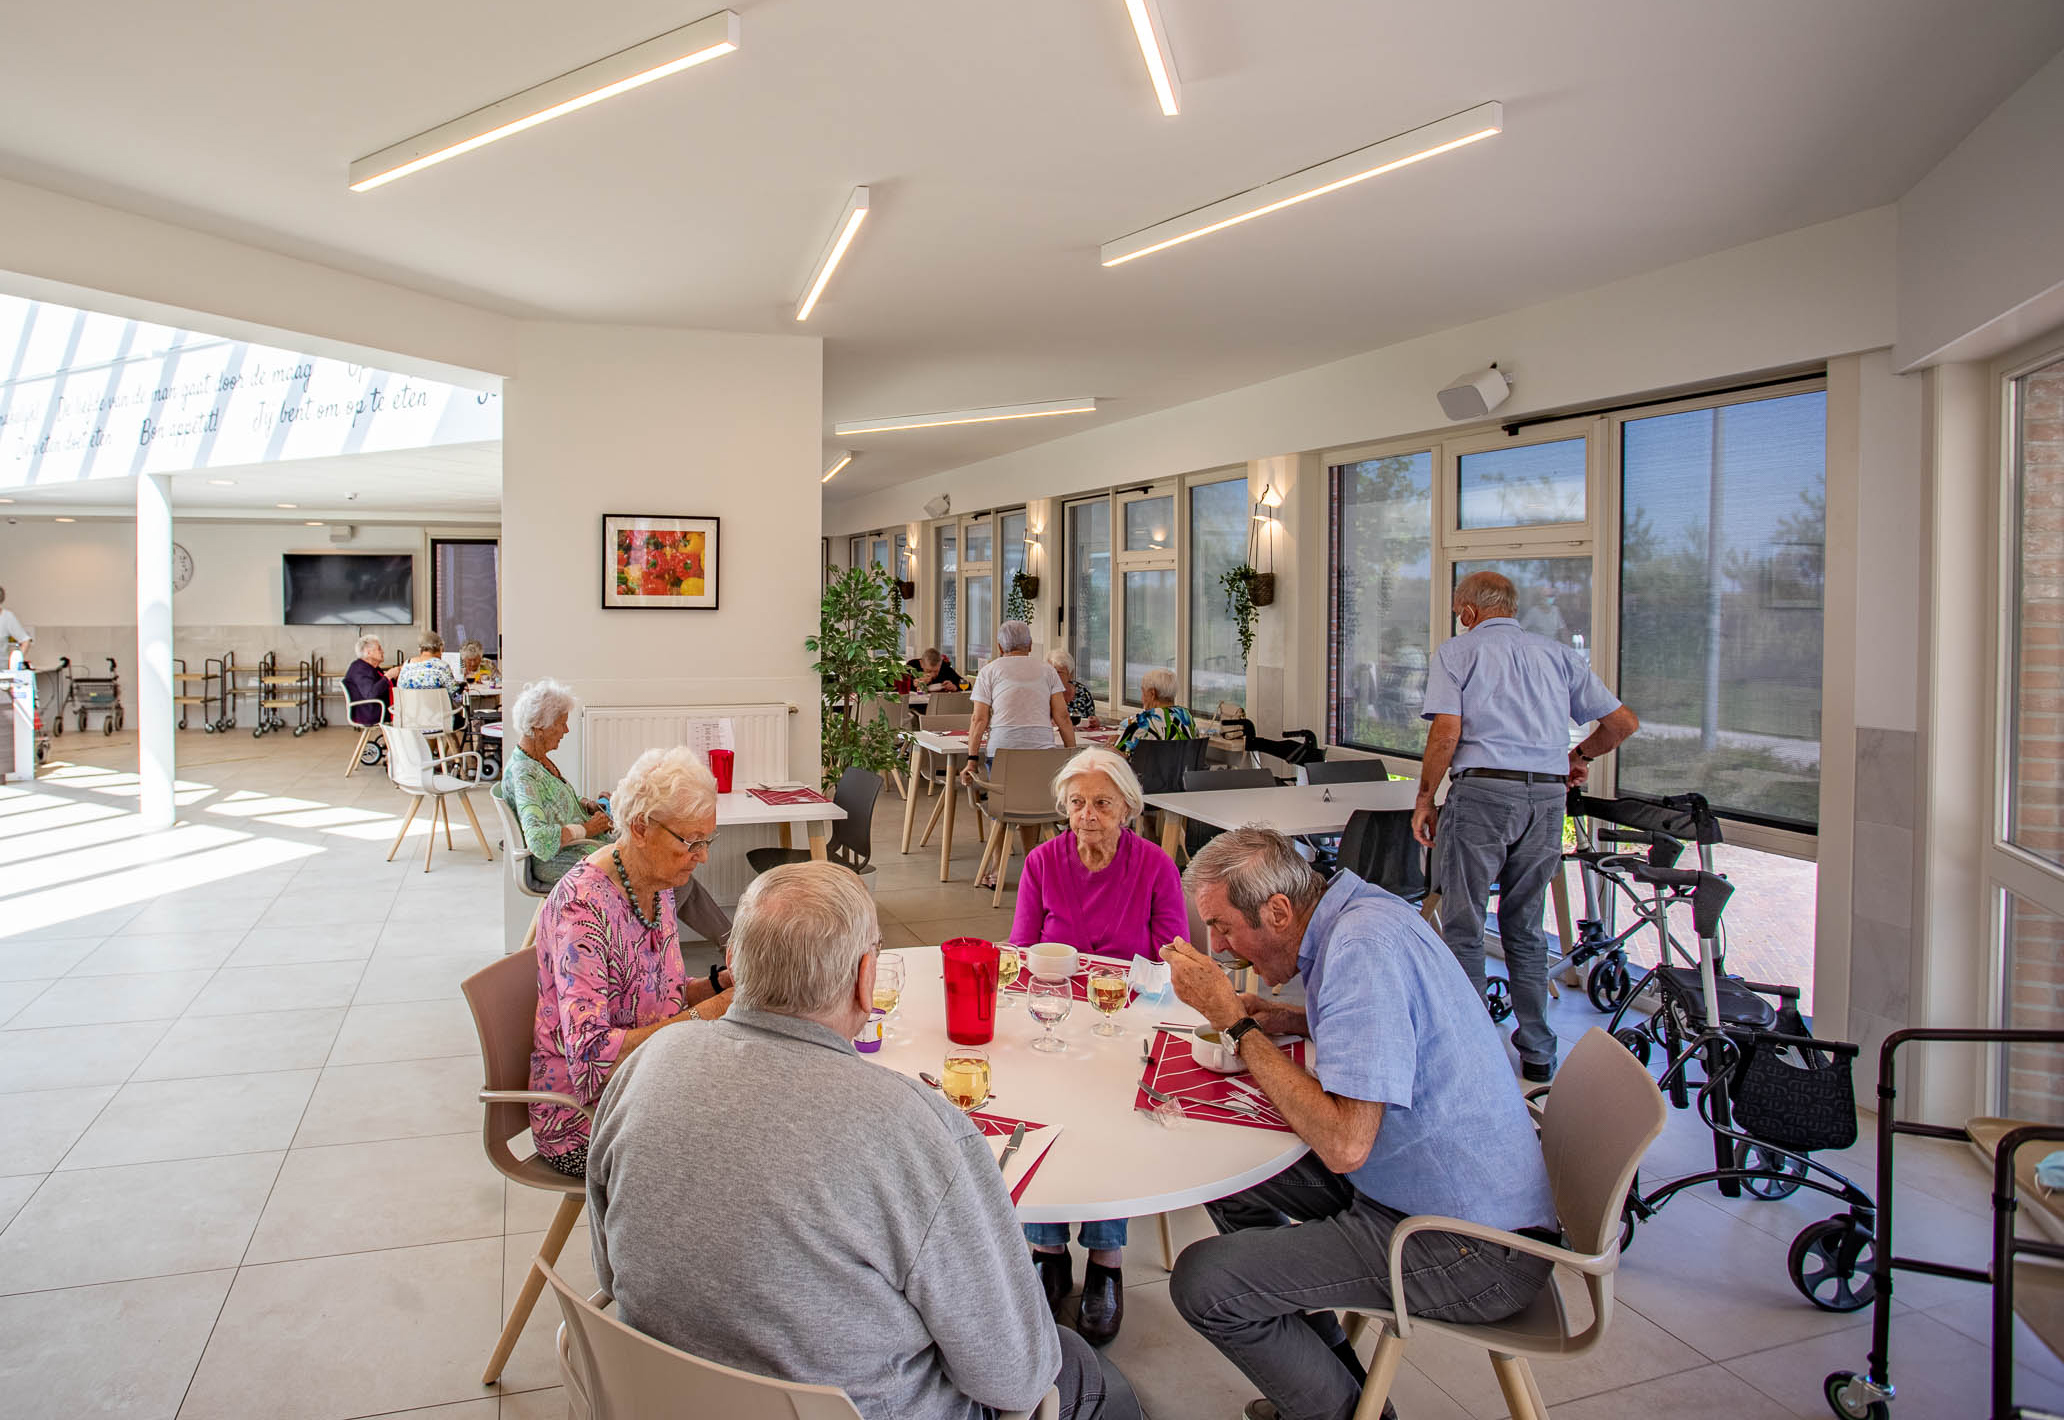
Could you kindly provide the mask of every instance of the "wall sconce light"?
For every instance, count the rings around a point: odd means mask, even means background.
[[[1270,535],[1279,525],[1276,510],[1282,505],[1283,497],[1270,480],[1255,502],[1249,536],[1248,564],[1260,571],[1273,572],[1273,540]],[[1270,564],[1265,570],[1259,565],[1265,560]]]

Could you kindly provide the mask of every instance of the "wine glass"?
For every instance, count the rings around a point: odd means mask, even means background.
[[[1008,989],[1018,977],[1023,967],[1022,957],[1016,945],[1001,941],[997,946],[999,951],[998,968],[998,1004],[1000,1009],[1013,1004],[1013,995]]]
[[[1092,969],[1088,983],[1089,1001],[1103,1017],[1094,1028],[1094,1034],[1107,1037],[1116,1035],[1120,1032],[1114,1016],[1128,1004],[1129,982],[1126,970],[1107,964],[1100,964]]]
[[[991,1066],[987,1051],[983,1047],[954,1044],[949,1046],[942,1065],[941,1090],[948,1100],[965,1112],[972,1112],[987,1102],[990,1092]]]
[[[872,1006],[886,1013],[883,1023],[883,1035],[887,1035],[898,1008],[904,983],[904,963],[898,954],[884,952],[878,954]]]
[[[1044,1032],[1031,1048],[1042,1052],[1055,1053],[1067,1050],[1066,1042],[1052,1035],[1053,1027],[1068,1017],[1074,1002],[1071,982],[1067,980],[1051,981],[1034,978],[1028,991],[1028,1009],[1033,1017],[1043,1025]]]

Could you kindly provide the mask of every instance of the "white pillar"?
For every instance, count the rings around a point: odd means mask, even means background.
[[[175,763],[171,547],[173,534],[170,476],[145,474],[138,477],[136,519],[138,644],[133,681],[136,691],[141,817],[149,828],[167,828],[175,821]]]

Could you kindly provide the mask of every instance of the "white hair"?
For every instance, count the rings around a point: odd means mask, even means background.
[[[1193,899],[1204,885],[1221,885],[1231,906],[1240,912],[1250,926],[1259,926],[1260,907],[1279,894],[1300,911],[1315,905],[1325,892],[1325,880],[1296,850],[1290,839],[1274,829],[1260,825],[1247,825],[1218,835],[1196,852],[1183,876],[1184,886]]]
[[[998,652],[1005,653],[1029,651],[1032,643],[1031,627],[1026,623],[1017,619],[1002,622],[997,631],[996,640]]]
[[[611,815],[624,827],[648,825],[656,814],[667,813],[689,820],[715,815],[717,790],[715,778],[701,758],[686,745],[647,750],[634,761],[617,786],[610,804]]]
[[[1160,700],[1169,704],[1174,704],[1176,692],[1176,677],[1174,671],[1165,667],[1156,667],[1145,672],[1141,678],[1142,695],[1151,692]]]
[[[1065,763],[1052,782],[1056,808],[1065,816],[1067,796],[1074,781],[1090,774],[1101,774],[1108,778],[1125,801],[1127,819],[1137,817],[1143,810],[1143,788],[1137,776],[1124,756],[1103,748],[1092,747],[1083,749]]]
[[[378,634],[367,633],[360,636],[355,643],[355,655],[362,659],[369,647],[379,647],[384,650],[384,642]]]
[[[569,720],[580,704],[569,687],[555,679],[544,678],[525,686],[508,714],[508,719],[519,741],[530,736],[565,715]]]
[[[460,655],[465,656],[470,655],[484,657],[484,647],[478,640],[470,639],[463,643],[460,649]]]
[[[1064,680],[1074,681],[1077,670],[1077,663],[1071,653],[1061,647],[1049,651],[1046,657],[1047,662]]]
[[[835,863],[784,864],[754,878],[738,902],[729,947],[738,1007],[791,1016],[819,1018],[838,1009],[852,990],[862,958],[881,947],[876,904],[859,876]]]

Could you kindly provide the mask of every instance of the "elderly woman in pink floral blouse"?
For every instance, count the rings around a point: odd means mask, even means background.
[[[712,1020],[724,1014],[731,997],[727,970],[690,981],[682,964],[673,892],[688,884],[715,839],[716,785],[709,771],[689,749],[649,750],[632,765],[617,788],[611,805],[621,835],[618,841],[578,863],[561,878],[541,909],[537,927],[538,997],[530,1078],[531,1088],[565,1093],[592,1111],[615,1064],[660,1029],[688,1020]],[[584,1176],[589,1130],[588,1116],[569,1107],[532,1104],[531,1125],[539,1156],[568,1176]]]

